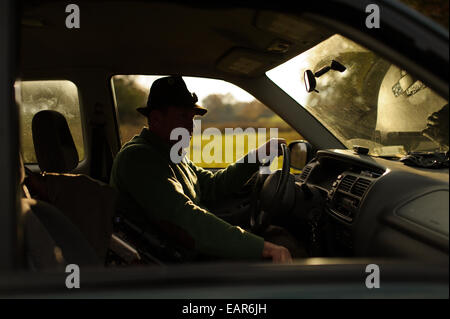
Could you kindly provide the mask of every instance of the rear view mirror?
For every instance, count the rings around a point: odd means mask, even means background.
[[[315,77],[311,70],[306,70],[304,73],[304,80],[306,91],[309,93],[313,91],[319,92],[315,90],[316,84],[316,82]]]
[[[295,169],[302,170],[307,163],[312,159],[314,155],[313,148],[308,142],[304,141],[294,141],[289,144],[290,158],[290,166]]]
[[[317,78],[321,76],[331,70],[337,71],[343,73],[346,69],[346,67],[337,61],[333,60],[332,61],[330,66],[328,66],[324,67],[318,71],[314,73],[310,70],[306,70],[304,73],[304,80],[306,91],[309,93],[313,91],[318,92],[315,88],[317,83],[315,78]]]

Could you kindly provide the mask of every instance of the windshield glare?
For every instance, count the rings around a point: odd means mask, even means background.
[[[408,73],[344,37],[336,34],[306,52],[267,72],[268,77],[314,116],[350,150],[355,145],[367,147],[372,155],[385,156],[402,156],[413,151],[448,151],[448,131],[448,101],[442,98]],[[331,70],[316,78],[316,91],[309,93],[305,90],[304,71],[310,70],[314,73],[330,65],[333,59],[347,68],[342,72]]]

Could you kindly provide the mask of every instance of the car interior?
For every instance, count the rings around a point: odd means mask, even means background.
[[[447,146],[441,147],[447,164],[439,168],[414,167],[390,156],[371,156],[368,145],[349,142],[318,117],[320,109],[307,108],[270,79],[268,72],[339,34],[365,47],[419,79],[448,105],[448,83],[443,75],[434,73],[413,59],[428,54],[418,50],[416,56],[379,46],[376,41],[308,10],[301,14],[251,7],[232,8],[146,1],[118,1],[105,4],[101,1],[77,1],[81,13],[80,28],[69,29],[64,25],[66,1],[24,1],[21,8],[19,78],[15,84],[24,88],[27,82],[65,80],[76,85],[81,136],[74,136],[71,124],[73,113],[35,105],[32,119],[26,127],[22,119],[22,135],[32,139],[36,161],[22,157],[21,200],[27,268],[33,270],[57,269],[72,264],[100,267],[160,266],[192,262],[189,252],[178,246],[159,229],[144,229],[115,208],[116,190],[108,185],[113,159],[121,148],[120,121],[113,81],[115,75],[178,75],[223,80],[239,87],[259,100],[303,137],[303,141],[292,141],[284,148],[280,168],[267,175],[257,174],[233,197],[210,205],[211,210],[224,219],[260,234],[271,224],[282,226],[306,246],[309,257],[317,263],[346,258],[350,260],[406,260],[448,266],[449,206],[448,135]],[[314,65],[308,65],[312,72],[298,75],[297,91],[325,94],[323,76]],[[332,65],[322,72],[335,76],[359,62],[341,57],[341,63],[325,60]],[[448,63],[448,56],[437,48],[432,52],[435,64]],[[23,96],[18,101],[18,109],[30,105]],[[444,35],[429,31],[437,38]],[[308,261],[295,260],[299,265]],[[316,80],[319,93],[314,90]],[[310,87],[305,89],[304,80]]]

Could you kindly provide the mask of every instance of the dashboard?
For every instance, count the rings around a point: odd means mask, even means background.
[[[349,150],[323,150],[317,152],[316,157],[306,165],[296,183],[316,190],[320,195],[327,226],[326,243],[330,255],[339,256],[357,256],[404,257],[448,261],[449,225],[449,169],[438,170],[414,168],[397,161],[388,160],[357,154]]]

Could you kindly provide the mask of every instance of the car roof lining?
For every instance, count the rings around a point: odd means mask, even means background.
[[[249,9],[221,9],[192,7],[178,4],[134,2],[115,2],[109,3],[80,1],[80,29],[66,29],[65,24],[65,6],[65,2],[45,2],[41,4],[25,3],[22,18],[21,51],[23,72],[33,69],[92,68],[106,69],[115,74],[185,74],[201,76],[213,75],[217,78],[230,76],[230,71],[218,68],[218,64],[233,51],[245,50],[256,56],[264,65],[256,72],[243,76],[250,77],[259,77],[272,68],[307,50],[333,34],[319,27],[307,28],[298,41],[293,41],[287,36],[274,33],[257,26],[257,19],[262,14],[270,16],[270,13]],[[292,44],[286,53],[267,53],[267,48],[278,39]],[[55,46],[56,38],[62,44]]]

